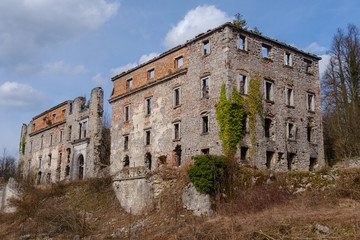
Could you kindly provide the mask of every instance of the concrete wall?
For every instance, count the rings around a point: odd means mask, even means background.
[[[82,174],[84,178],[96,177],[100,169],[99,161],[100,163],[99,155],[102,133],[103,95],[103,90],[100,88],[94,88],[91,93],[88,106],[85,97],[78,97],[71,101],[67,101],[35,117],[28,125],[23,124],[21,138],[25,135],[25,149],[20,151],[19,158],[19,165],[22,170],[24,177],[28,176],[35,179],[37,183],[47,183],[65,180],[73,180],[79,178],[79,158],[81,154],[84,159]],[[56,121],[47,123],[43,119],[56,113]],[[64,109],[65,109],[65,116],[61,115]],[[58,113],[62,116],[58,118]],[[41,125],[42,121],[45,124]]]
[[[19,192],[17,190],[16,186],[16,182],[12,179],[10,179],[8,183],[9,184],[0,184],[0,212],[11,213],[16,211],[16,208],[11,206],[10,201],[10,199],[15,198],[19,198],[20,196]]]

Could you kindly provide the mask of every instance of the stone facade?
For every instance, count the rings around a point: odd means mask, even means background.
[[[94,88],[91,93],[90,100],[86,103],[85,97],[77,97],[73,101],[69,100],[62,103],[34,117],[28,125],[23,124],[21,134],[21,138],[19,160],[19,165],[24,177],[29,177],[35,179],[37,184],[56,182],[64,180],[72,180],[95,177],[99,176],[102,171],[106,172],[106,160],[100,158],[100,151],[102,151],[102,144],[103,130],[102,126],[103,104],[103,90],[100,88]]]
[[[215,107],[220,95],[220,87],[225,84],[229,95],[234,87],[246,97],[251,73],[259,73],[262,79],[261,91],[263,95],[263,120],[256,121],[257,140],[255,144],[251,144],[249,131],[245,135],[236,156],[240,163],[254,165],[260,169],[271,169],[279,171],[296,170],[312,170],[324,166],[323,139],[321,112],[319,70],[318,62],[320,58],[285,44],[247,30],[234,28],[229,22],[219,27],[208,31],[183,44],[172,49],[145,63],[112,78],[114,88],[109,101],[112,107],[111,144],[111,163],[110,172],[115,177],[120,177],[126,168],[144,168],[155,170],[163,165],[174,167],[190,163],[192,156],[206,153],[222,155],[221,141],[218,135],[219,130],[216,119]]]

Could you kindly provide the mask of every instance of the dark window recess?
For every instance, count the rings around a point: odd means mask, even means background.
[[[180,139],[180,124],[179,123],[175,123],[174,126],[174,139],[176,140]]]
[[[288,169],[290,172],[293,168],[293,165],[295,161],[296,154],[294,153],[289,153],[287,159],[288,163],[287,161],[288,165]]]
[[[124,150],[128,150],[129,142],[129,136],[124,136]]]
[[[207,78],[203,79],[202,80],[202,98],[209,98],[209,79]]]
[[[265,99],[269,101],[272,101],[273,100],[272,95],[272,83],[267,81],[265,84]]]
[[[151,153],[147,152],[145,155],[145,163],[146,169],[147,167],[150,171],[151,169],[152,161],[152,157]]]
[[[175,162],[176,166],[180,166],[181,164],[181,154],[182,152],[181,145],[176,145],[175,150],[174,148],[175,158]]]
[[[207,41],[204,41],[203,44],[203,55],[206,55],[210,53],[210,43],[207,39]]]
[[[272,164],[272,160],[274,155],[274,152],[268,151],[266,153],[266,165],[267,169],[270,169]]]
[[[246,162],[247,161],[247,157],[248,147],[241,147],[240,154],[240,159],[242,162]]]
[[[180,104],[180,88],[176,88],[175,90],[174,88],[174,106],[179,106]]]
[[[271,130],[271,128],[272,120],[268,118],[265,118],[265,124],[264,128],[265,132],[265,136],[266,138],[270,138]]]
[[[315,166],[317,163],[317,159],[315,158],[310,158],[310,160],[309,171],[313,171]]]
[[[125,113],[125,120],[126,122],[129,121],[130,117],[130,106],[129,105],[124,107],[126,108],[124,109]]]
[[[123,166],[124,168],[129,167],[130,163],[130,160],[128,155],[127,154],[124,158],[123,162]]]
[[[209,125],[208,116],[203,116],[202,119],[202,133],[208,133],[209,131]]]
[[[71,102],[69,105],[69,114],[72,114],[73,108],[73,104]]]
[[[201,153],[205,155],[208,154],[209,154],[209,148],[204,148],[206,149],[201,149]]]
[[[307,141],[310,142],[311,142],[312,128],[311,126],[307,126]]]
[[[146,139],[145,142],[146,140],[145,144],[147,145],[150,145],[151,141],[151,133],[149,129],[147,132],[146,130]]]
[[[239,49],[242,50],[246,50],[245,39],[245,37],[243,36],[239,36]]]
[[[152,104],[152,98],[147,98],[146,101],[146,115],[147,115],[151,114]]]

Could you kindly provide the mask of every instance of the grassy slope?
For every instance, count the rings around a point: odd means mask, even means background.
[[[19,210],[16,214],[0,214],[0,239],[17,239],[21,235],[31,234],[32,238],[39,237],[44,233],[58,239],[69,239],[76,235],[82,236],[88,239],[110,239],[116,235],[116,239],[150,239],[301,239],[360,239],[360,169],[343,172],[335,187],[321,191],[315,187],[310,191],[295,195],[285,189],[281,190],[277,184],[267,185],[263,183],[240,191],[237,197],[232,202],[217,204],[216,212],[212,218],[206,218],[194,217],[181,207],[181,189],[188,181],[183,174],[174,173],[162,176],[169,188],[157,200],[160,206],[146,216],[134,216],[127,213],[122,210],[112,191],[110,178],[99,179],[47,186],[41,188],[25,187],[25,196],[23,201],[16,202]],[[329,227],[331,233],[323,234],[316,230],[316,223]],[[280,183],[281,175],[277,176]]]

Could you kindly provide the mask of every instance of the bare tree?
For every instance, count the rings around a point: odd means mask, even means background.
[[[324,115],[324,135],[326,154],[328,158],[336,158],[340,159],[346,157],[360,156],[360,97],[359,93],[360,73],[360,52],[359,29],[355,26],[349,23],[346,34],[342,29],[339,28],[333,39],[333,43],[329,52],[331,56],[330,62],[324,76],[322,86],[323,91]]]
[[[7,182],[10,177],[16,177],[16,173],[17,169],[16,165],[16,161],[15,157],[9,155],[9,154],[6,149],[4,147],[2,156],[0,156],[0,178]]]

